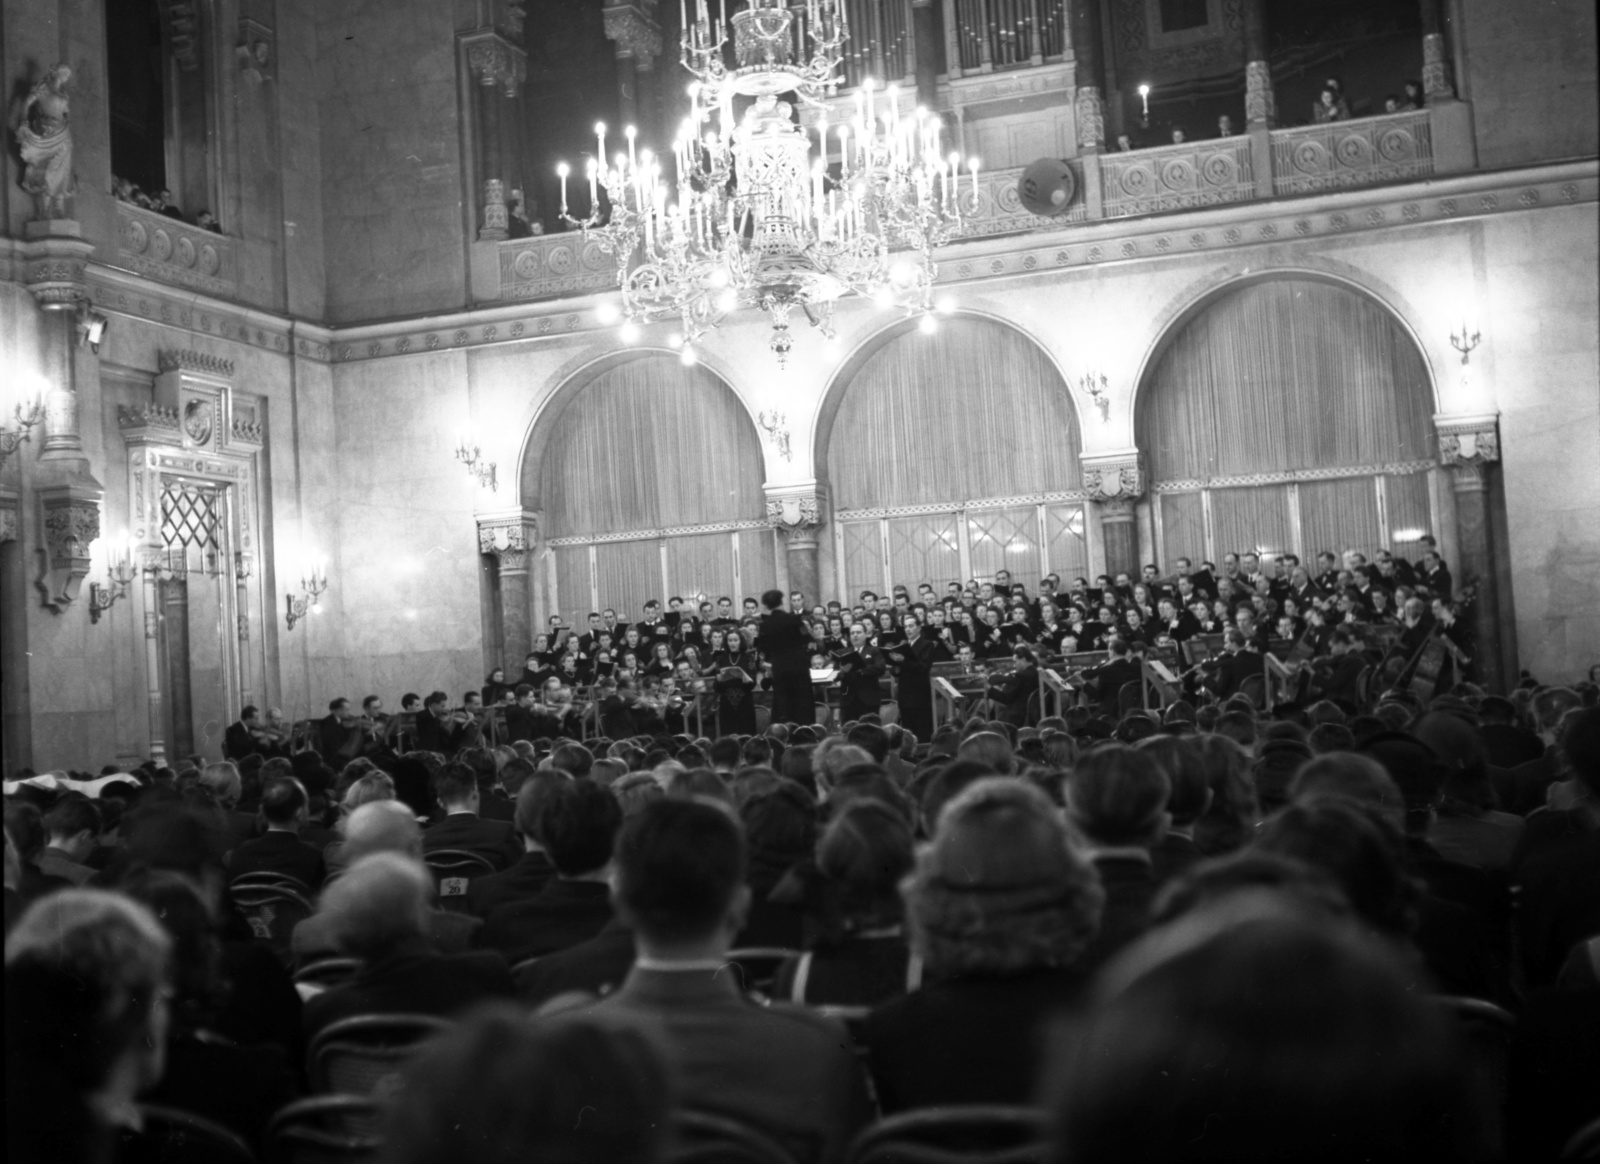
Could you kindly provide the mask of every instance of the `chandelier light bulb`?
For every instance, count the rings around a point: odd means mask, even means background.
[[[570,175],[570,166],[564,162],[560,162],[556,168],[557,176],[564,179]]]
[[[718,309],[724,313],[730,313],[736,310],[738,305],[738,293],[732,288],[726,288],[719,295],[717,301]]]

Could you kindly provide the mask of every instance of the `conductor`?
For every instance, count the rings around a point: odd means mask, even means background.
[[[773,588],[762,595],[761,602],[767,611],[761,616],[756,646],[771,667],[771,681],[773,693],[772,722],[806,725],[815,723],[815,706],[810,679],[811,637],[803,619],[783,609],[784,593]]]

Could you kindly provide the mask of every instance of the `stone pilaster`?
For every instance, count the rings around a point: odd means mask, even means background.
[[[1460,417],[1435,416],[1441,464],[1452,470],[1456,507],[1457,537],[1460,559],[1460,587],[1475,586],[1476,594],[1472,610],[1478,681],[1502,690],[1505,679],[1499,620],[1493,521],[1489,475],[1500,457],[1497,415]]]
[[[1453,81],[1451,65],[1444,36],[1441,32],[1432,32],[1423,37],[1423,61],[1422,80],[1425,97],[1431,102],[1437,100],[1453,100],[1456,96]]]
[[[60,613],[74,601],[90,568],[91,545],[100,535],[100,507],[103,491],[97,481],[85,473],[59,483],[40,487],[37,492],[42,543],[38,548],[43,564],[37,582],[44,596],[44,605]]]
[[[1134,450],[1126,453],[1083,456],[1083,482],[1089,500],[1099,507],[1105,555],[1105,572],[1113,575],[1123,571],[1138,576],[1138,539],[1136,521],[1136,502],[1145,490],[1145,477],[1138,451]]]
[[[789,573],[788,590],[801,592],[808,607],[821,601],[819,540],[827,511],[826,491],[814,481],[803,484],[767,487],[767,520],[783,541]]]
[[[501,621],[500,632],[501,664],[510,670],[520,666],[531,646],[535,634],[530,573],[538,547],[538,516],[520,509],[481,514],[477,518],[479,552],[496,558],[500,593]]]

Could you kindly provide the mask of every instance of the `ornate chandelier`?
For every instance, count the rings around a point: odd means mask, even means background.
[[[640,324],[675,316],[681,320],[683,361],[695,362],[694,344],[733,311],[759,306],[771,320],[770,346],[782,365],[793,344],[788,322],[797,310],[830,339],[834,301],[855,293],[923,318],[932,328],[933,251],[960,229],[964,206],[976,201],[978,160],[967,161],[970,187],[962,189],[960,156],[942,149],[942,123],[923,108],[902,117],[897,89],[889,87],[883,101],[869,78],[856,93],[854,119],[831,129],[824,100],[835,93],[849,28],[843,0],[754,0],[729,20],[710,18],[706,0],[694,0],[697,14],[690,21],[687,0],[679,0],[684,9],[681,62],[691,75],[691,111],[667,157],[639,148],[634,127],[625,128],[626,149],[607,159],[605,125],[596,125],[598,153],[587,169],[591,211],[581,220],[568,214],[566,163],[560,165],[562,219],[593,237],[617,260],[625,339],[636,337]],[[798,122],[790,96],[822,111],[814,136]],[[734,64],[730,69],[725,52],[731,23]]]

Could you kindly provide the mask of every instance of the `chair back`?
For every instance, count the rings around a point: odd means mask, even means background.
[[[1600,1160],[1600,1118],[1596,1118],[1579,1129],[1568,1139],[1559,1156],[1559,1160]]]
[[[296,893],[308,900],[313,896],[311,889],[306,883],[291,875],[266,871],[238,875],[229,881],[229,891],[235,894],[248,893],[265,889],[281,889]]]
[[[1238,692],[1248,700],[1255,709],[1260,710],[1265,707],[1266,693],[1266,682],[1264,674],[1251,674],[1246,676],[1240,681]]]
[[[727,955],[727,960],[735,966],[740,973],[742,989],[746,991],[756,991],[770,995],[779,970],[787,960],[801,956],[802,951],[778,947],[753,947],[731,950]]]
[[[846,1164],[1043,1164],[1048,1157],[1047,1116],[1038,1109],[1000,1105],[972,1105],[914,1111],[883,1118],[862,1131],[845,1155]]]
[[[425,854],[424,860],[434,878],[440,908],[454,912],[467,912],[467,893],[473,879],[493,874],[496,870],[489,860],[478,853],[462,850],[441,849]]]
[[[248,1144],[234,1132],[194,1113],[161,1105],[138,1104],[143,1126],[139,1133],[124,1133],[123,1140],[133,1157],[155,1159],[164,1164],[255,1164],[256,1156]]]
[[[1434,1001],[1452,1015],[1466,1053],[1465,1072],[1472,1099],[1468,1117],[1472,1124],[1471,1131],[1485,1158],[1503,1157],[1509,1075],[1509,1054],[1515,1019],[1508,1011],[1486,1000],[1460,996],[1435,996]]]
[[[296,925],[310,917],[313,911],[309,898],[305,893],[282,884],[252,881],[250,878],[274,875],[247,875],[230,882],[230,894],[235,908],[247,923],[255,939],[269,946],[286,967],[292,961],[291,936]]]
[[[264,1138],[267,1164],[358,1164],[375,1159],[383,1143],[373,1129],[381,1120],[381,1105],[369,1098],[345,1095],[325,1095],[295,1101],[277,1112],[268,1123]]]
[[[673,1138],[666,1157],[667,1164],[796,1164],[796,1157],[766,1134],[730,1117],[703,1111],[683,1109],[674,1116]]]
[[[314,1037],[308,1051],[308,1074],[313,1093],[364,1097],[380,1102],[392,1095],[399,1084],[399,1071],[416,1049],[428,1039],[453,1029],[454,1023],[436,1016],[403,1014],[358,1015],[331,1023]],[[371,1131],[371,1125],[358,1130]]]
[[[1119,688],[1117,694],[1117,712],[1119,717],[1126,715],[1132,711],[1142,709],[1144,704],[1143,681],[1133,681],[1122,684]]]
[[[296,970],[293,977],[296,987],[309,987],[318,992],[340,985],[348,981],[360,968],[363,962],[359,959],[344,957],[326,957],[310,962]]]

